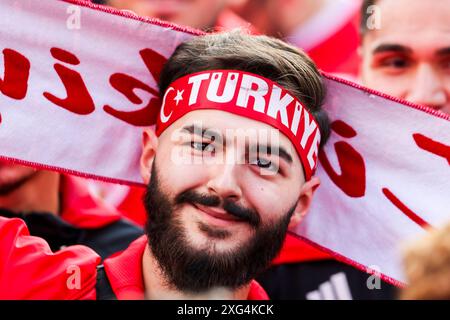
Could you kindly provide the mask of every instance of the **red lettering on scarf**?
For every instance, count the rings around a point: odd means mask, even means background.
[[[30,70],[30,61],[24,56],[18,52],[10,49],[3,49],[4,61],[4,76],[2,80],[0,77],[0,92],[9,97],[13,99],[20,100],[25,98],[27,92],[28,86],[28,82]]]
[[[389,201],[393,204],[403,213],[413,221],[423,228],[427,228],[431,225],[423,219],[417,214],[415,213],[409,208],[401,201],[387,188],[383,188],[382,191],[383,193]]]
[[[138,105],[143,102],[134,92],[135,89],[140,89],[148,92],[151,96],[148,102],[142,109],[131,111],[121,111],[116,109],[109,105],[104,106],[104,111],[113,116],[129,124],[136,126],[149,126],[155,124],[158,115],[160,104],[160,100],[158,94],[158,90],[152,88],[143,82],[126,74],[120,73],[116,73],[110,76],[110,82],[111,86],[126,97],[131,103]],[[145,49],[140,51],[140,55],[155,81],[158,82],[161,70],[163,65],[167,59],[158,53],[150,49]]]
[[[447,160],[447,161],[450,166],[450,146],[444,144],[433,140],[421,134],[417,133],[412,135],[418,147],[424,150],[434,154]]]
[[[91,113],[96,109],[92,98],[80,74],[74,70],[73,70],[61,64],[57,63],[54,64],[54,68],[61,80],[66,90],[67,95],[65,99],[59,98],[48,92],[44,92],[43,95],[50,101],[56,105],[76,114],[82,115],[86,115]],[[50,52],[54,58],[62,62],[73,65],[78,65],[80,62],[78,58],[73,54],[62,49],[56,48],[51,48]]]
[[[339,141],[334,144],[335,149],[339,165],[341,170],[341,174],[337,173],[332,166],[325,152],[320,150],[319,155],[319,159],[325,171],[333,182],[347,195],[354,198],[362,197],[365,195],[366,183],[366,172],[364,159],[361,154],[348,143],[344,141]],[[352,138],[357,135],[356,131],[350,126],[341,120],[336,120],[331,125],[331,129],[340,136],[347,138]]]

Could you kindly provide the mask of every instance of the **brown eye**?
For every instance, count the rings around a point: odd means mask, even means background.
[[[261,158],[259,157],[249,162],[249,164],[259,167],[261,169],[267,170],[271,172],[276,173],[279,171],[279,167],[273,162],[267,159]]]
[[[271,161],[267,161],[260,159],[257,160],[257,165],[262,168],[270,168],[272,164]]]
[[[201,142],[197,142],[193,141],[192,143],[191,141],[191,147],[196,150],[204,152],[214,152],[214,146],[210,143]]]
[[[403,69],[408,67],[410,64],[408,60],[404,58],[400,57],[394,57],[384,60],[381,64],[382,66],[387,67],[399,69]]]

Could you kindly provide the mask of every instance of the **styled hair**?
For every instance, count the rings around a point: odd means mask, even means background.
[[[321,147],[325,144],[329,136],[329,120],[326,113],[322,108],[326,92],[322,77],[316,66],[306,54],[297,48],[277,39],[262,35],[252,35],[246,34],[239,30],[217,33],[194,37],[186,42],[180,44],[164,66],[160,75],[159,88],[161,97],[172,82],[186,75],[198,72],[217,69],[238,70],[253,73],[269,79],[279,84],[300,100],[318,122],[321,134]]]

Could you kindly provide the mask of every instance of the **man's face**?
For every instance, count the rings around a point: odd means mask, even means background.
[[[303,170],[298,156],[291,142],[281,134],[265,140],[275,132],[269,125],[220,111],[212,110],[193,111],[175,122],[160,136],[150,184],[145,203],[149,214],[149,224],[147,228],[152,251],[168,274],[173,284],[180,289],[199,291],[209,288],[213,285],[236,287],[243,285],[264,269],[280,250],[291,216],[308,203],[301,196],[304,186]],[[243,132],[257,132],[258,139],[250,138],[245,142],[234,139],[235,135],[243,137]],[[264,146],[270,146],[270,153]],[[189,269],[196,265],[194,270]]]
[[[0,196],[6,195],[20,187],[24,183],[30,179],[36,171],[32,168],[27,167],[19,165],[12,164],[0,162]]]
[[[117,8],[122,9],[130,10],[139,15],[153,17],[185,26],[201,29],[213,27],[220,12],[224,7],[226,3],[226,0],[108,0],[108,4]]]
[[[435,0],[431,1],[415,0],[380,0],[375,3],[380,11],[381,25],[379,30],[369,30],[363,40],[362,54],[363,52],[362,81],[366,86],[415,103],[429,106],[450,115],[450,0]]]

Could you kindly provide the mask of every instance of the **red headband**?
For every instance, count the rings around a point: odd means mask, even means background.
[[[168,87],[164,95],[159,116],[157,120],[156,133],[158,137],[166,128],[189,112],[194,110],[211,109],[224,111],[266,123],[279,130],[292,142],[302,162],[305,172],[305,178],[309,181],[317,166],[317,158],[320,141],[320,132],[317,122],[300,101],[287,91],[271,80],[251,73],[234,70],[209,70],[202,72],[187,75],[176,80]]]

